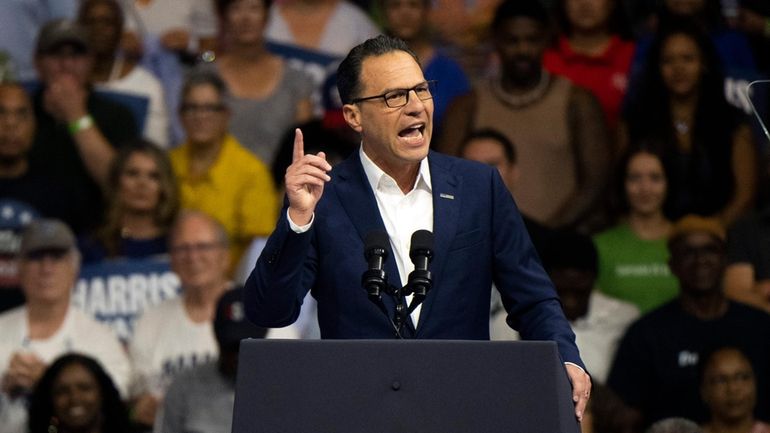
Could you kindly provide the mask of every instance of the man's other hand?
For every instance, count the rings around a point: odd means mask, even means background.
[[[586,406],[589,399],[592,386],[590,376],[582,369],[574,365],[568,364],[564,364],[570,381],[572,385],[572,398],[575,405],[575,413],[578,421],[582,421]]]

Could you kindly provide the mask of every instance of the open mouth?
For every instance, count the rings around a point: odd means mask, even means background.
[[[86,415],[87,411],[86,411],[85,407],[78,405],[74,406],[73,406],[68,409],[68,415],[73,418],[81,417]]]
[[[405,139],[410,142],[416,142],[422,140],[424,135],[425,127],[425,123],[419,123],[404,129],[399,132],[399,137]]]

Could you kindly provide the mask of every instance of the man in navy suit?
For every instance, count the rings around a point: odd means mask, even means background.
[[[497,171],[490,167],[428,151],[432,133],[432,83],[427,83],[415,55],[399,40],[380,35],[354,48],[338,68],[338,85],[347,124],[361,135],[361,148],[332,171],[323,153],[304,154],[302,133],[296,130],[293,160],[285,175],[287,203],[245,287],[245,304],[248,317],[259,326],[282,327],[296,321],[304,297],[309,289],[317,301],[322,338],[394,338],[392,322],[369,298],[361,285],[362,274],[367,268],[364,240],[373,230],[387,231],[391,253],[385,264],[386,275],[404,286],[413,267],[409,259],[410,236],[419,228],[434,232],[433,284],[423,304],[408,316],[401,335],[410,338],[461,339],[488,339],[490,294],[493,281],[501,294],[510,325],[519,331],[524,339],[556,341],[572,384],[577,418],[581,418],[592,387],[553,287],[537,257],[512,198]],[[392,318],[396,301],[385,298],[384,307]]]

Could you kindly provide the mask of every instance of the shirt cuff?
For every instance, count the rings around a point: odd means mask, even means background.
[[[295,233],[300,234],[307,232],[311,227],[314,221],[315,214],[313,213],[310,221],[306,225],[300,226],[293,222],[291,218],[287,208],[286,214],[290,227]]]
[[[565,365],[571,365],[578,368],[585,373],[587,371],[580,366],[572,362],[564,362]],[[312,223],[312,220],[311,221]]]

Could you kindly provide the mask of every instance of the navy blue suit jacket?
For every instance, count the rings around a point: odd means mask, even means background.
[[[563,313],[555,291],[536,254],[511,195],[495,168],[430,151],[428,158],[433,192],[435,251],[430,269],[433,275],[433,287],[424,301],[416,329],[408,322],[404,333],[415,338],[458,339],[489,339],[490,294],[493,281],[501,293],[504,305],[509,314],[508,322],[526,340],[556,340],[563,361],[582,365],[574,339],[574,335]],[[361,275],[368,268],[364,255],[364,238],[373,230],[386,231],[374,195],[361,164],[357,151],[334,169],[315,210],[315,218],[311,229],[299,235],[290,229],[284,208],[278,222],[245,286],[245,304],[248,317],[257,325],[269,327],[287,326],[297,320],[304,297],[309,289],[318,303],[318,319],[323,338],[394,338],[393,328],[387,317],[370,301],[361,285]],[[397,268],[392,258],[386,262],[385,269],[391,285],[401,284]],[[384,296],[391,318],[394,310],[394,302]]]

